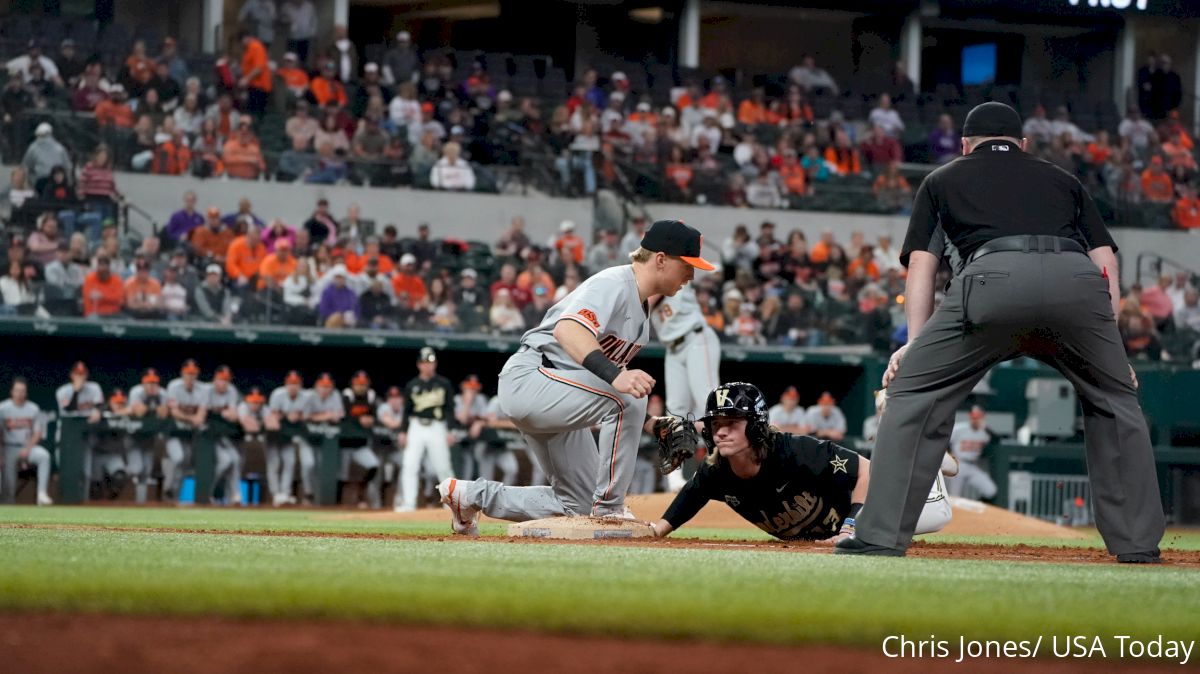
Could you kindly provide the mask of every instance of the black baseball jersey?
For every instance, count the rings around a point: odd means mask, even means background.
[[[736,477],[725,460],[714,466],[704,462],[676,497],[663,517],[676,530],[693,517],[711,500],[724,501],[738,514],[772,536],[786,540],[813,540],[827,538],[837,533],[851,505],[850,495],[858,480],[860,455],[834,443],[807,436],[780,433],[775,436],[774,446],[755,476],[749,479]]]
[[[1015,235],[1049,235],[1072,239],[1086,250],[1106,246],[1117,248],[1092,199],[1077,178],[1052,163],[1021,151],[1018,145],[1008,141],[992,140],[980,144],[973,152],[935,170],[924,179],[916,194],[907,234],[901,252],[901,261],[906,267],[911,251],[929,251],[931,238],[939,225],[964,259],[985,243],[996,238]]]
[[[373,416],[378,405],[374,391],[368,388],[363,394],[356,394],[352,388],[346,388],[342,392],[345,414],[340,444],[344,447],[357,447],[368,444],[373,434],[371,430],[363,427],[357,419],[364,416]]]
[[[450,423],[454,421],[454,386],[446,377],[436,375],[428,381],[418,377],[409,381],[404,387],[405,407],[405,417],[410,426],[414,419],[425,419],[443,421]]]

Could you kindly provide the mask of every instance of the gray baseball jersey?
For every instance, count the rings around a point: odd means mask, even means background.
[[[267,406],[282,417],[294,412],[306,413],[308,399],[313,393],[309,390],[303,389],[299,390],[295,398],[290,397],[286,386],[281,386],[271,392]]]
[[[835,406],[831,408],[830,415],[826,418],[821,412],[821,407],[817,404],[808,409],[806,416],[806,421],[812,433],[822,430],[833,430],[845,433],[847,429],[847,425],[846,420],[841,410]]]
[[[693,286],[689,283],[672,297],[662,297],[651,312],[650,319],[656,335],[663,343],[668,345],[678,339],[684,337],[705,325],[705,320],[700,308]]]
[[[3,435],[5,447],[23,448],[36,429],[41,427],[39,418],[40,410],[36,404],[28,400],[22,405],[18,406],[10,399],[0,402],[0,421],[3,425]]]
[[[130,405],[139,403],[145,405],[151,413],[161,405],[166,404],[167,398],[165,392],[160,388],[158,393],[152,397],[148,395],[144,386],[139,384],[130,389],[129,400]]]
[[[485,412],[485,416],[499,420],[506,420],[507,418],[501,408],[499,396],[495,396],[488,403]]]
[[[377,407],[376,416],[380,421],[385,420],[398,422],[402,424],[404,413],[404,408],[402,404],[399,410],[395,409],[385,401]]]
[[[471,418],[482,418],[486,416],[489,402],[487,397],[481,394],[477,394],[473,399],[469,413]],[[462,393],[454,396],[455,413],[456,417],[463,414],[463,398]]]
[[[251,417],[261,422],[264,418],[264,413],[267,408],[265,405],[259,405],[257,410],[251,408],[250,404],[243,400],[237,406],[237,413],[239,417]]]
[[[171,381],[167,388],[167,403],[175,406],[185,414],[194,414],[201,406],[207,406],[208,400],[207,385],[195,380],[189,389],[181,377]]]
[[[807,411],[798,405],[789,411],[781,404],[777,404],[769,409],[769,420],[770,424],[782,427],[785,426],[802,426],[807,424]]]
[[[88,381],[82,386],[77,395],[71,384],[66,384],[58,388],[55,396],[60,414],[66,413],[85,414],[103,406],[105,401],[101,388],[97,383]]]
[[[236,410],[240,399],[240,395],[236,387],[232,384],[228,384],[224,392],[218,392],[215,385],[209,384],[207,388],[208,392],[206,407],[211,411],[217,411],[232,407]]]
[[[522,338],[522,344],[540,352],[559,370],[584,370],[583,366],[569,356],[552,334],[559,320],[571,320],[585,327],[596,337],[601,349],[608,358],[620,366],[626,366],[648,341],[649,329],[645,306],[642,302],[631,265],[624,265],[604,270],[592,276],[548,310],[541,324],[526,333]]]
[[[983,449],[992,440],[987,428],[973,429],[968,421],[957,422],[952,430],[950,441],[951,450],[961,461],[974,462],[978,461]]]
[[[345,415],[345,410],[342,397],[338,392],[331,390],[328,396],[323,399],[315,390],[307,399],[307,404],[304,410],[306,416],[311,416],[316,414],[331,413],[335,413],[339,419]]]

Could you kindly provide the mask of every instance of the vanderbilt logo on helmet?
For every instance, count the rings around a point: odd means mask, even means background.
[[[725,387],[721,387],[714,391],[715,400],[717,407],[724,407],[727,405],[729,398],[729,390]]]

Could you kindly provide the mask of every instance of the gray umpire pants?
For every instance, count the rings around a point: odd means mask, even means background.
[[[867,499],[857,522],[857,537],[871,544],[907,549],[948,443],[955,412],[978,381],[995,364],[1024,353],[1054,367],[1074,385],[1082,404],[1087,464],[1097,525],[1111,555],[1156,550],[1166,527],[1151,443],[1110,303],[1107,281],[1087,256],[1078,253],[996,252],[971,262],[953,282],[943,302],[909,348],[889,389],[888,407],[880,422]]]

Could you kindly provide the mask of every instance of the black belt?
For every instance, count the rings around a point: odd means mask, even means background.
[[[1086,254],[1086,250],[1076,241],[1068,238],[1044,235],[1017,235],[997,238],[987,242],[974,251],[967,260],[968,264],[988,254],[999,252],[1025,252],[1050,253],[1071,252]]]
[[[673,352],[691,335],[689,334],[700,333],[703,331],[703,326],[698,326],[688,333],[672,341],[667,347]]]

